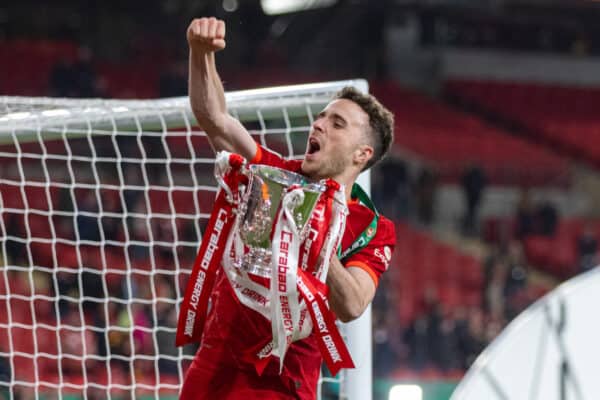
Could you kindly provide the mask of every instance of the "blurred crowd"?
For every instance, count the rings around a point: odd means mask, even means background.
[[[175,347],[176,304],[186,276],[181,269],[189,269],[194,259],[199,236],[196,232],[203,227],[199,216],[178,214],[175,218],[165,217],[152,210],[151,193],[144,182],[155,185],[166,180],[166,164],[121,163],[123,186],[120,190],[106,189],[107,181],[98,190],[87,187],[61,188],[54,199],[52,219],[56,240],[46,246],[35,243],[28,245],[22,238],[41,238],[46,234],[33,224],[28,229],[23,223],[23,214],[16,212],[4,212],[6,228],[5,254],[10,265],[26,267],[30,265],[53,266],[55,252],[60,269],[54,273],[39,270],[30,275],[25,269],[10,268],[7,272],[11,293],[26,295],[35,291],[36,295],[49,296],[44,300],[35,302],[35,318],[27,304],[23,310],[28,317],[22,323],[36,322],[58,327],[60,341],[56,344],[51,334],[43,344],[38,343],[38,351],[54,354],[59,350],[64,356],[56,362],[40,363],[39,375],[56,374],[60,370],[65,379],[82,377],[84,365],[88,374],[106,374],[109,365],[111,376],[121,377],[125,384],[132,377],[154,377],[155,373],[177,375],[181,367],[179,349]],[[161,157],[160,150],[151,151],[158,141],[151,137],[141,139],[150,157]],[[133,157],[137,147],[128,145],[129,138],[123,138],[120,144],[123,158]],[[13,321],[19,321],[20,307],[11,310]],[[116,165],[106,164],[103,173],[109,176]],[[0,362],[0,376],[7,373],[8,364]],[[187,346],[183,354],[193,354],[193,346]],[[102,144],[97,142],[99,154],[105,156]],[[25,341],[23,346],[31,346],[33,342]],[[25,162],[25,172],[29,173],[28,166]],[[145,182],[142,170],[147,172]]]
[[[398,308],[395,304],[404,293],[393,294],[395,278],[384,279],[374,301],[374,366],[377,377],[414,375],[432,379],[461,377],[480,353],[499,333],[503,328],[523,310],[567,276],[553,277],[532,266],[525,250],[526,239],[536,236],[553,238],[561,222],[560,212],[549,198],[539,197],[534,202],[529,188],[517,189],[521,193],[512,214],[504,225],[494,227],[492,231],[486,230],[486,221],[480,214],[486,191],[490,186],[484,169],[474,164],[466,167],[457,186],[461,189],[464,213],[455,224],[455,233],[471,244],[474,240],[482,249],[481,265],[483,276],[479,304],[450,307],[440,299],[437,287],[427,287],[419,296],[419,313],[404,325],[398,317]],[[392,158],[385,162],[374,177],[373,193],[384,214],[393,218],[399,223],[412,225],[431,232],[436,229],[436,204],[443,182],[439,182],[434,168],[426,165],[417,167],[399,159]],[[598,264],[598,242],[594,224],[588,221],[581,232],[575,236],[576,264],[573,269],[576,273],[586,271]],[[533,270],[542,277],[544,284],[532,283],[531,276]]]

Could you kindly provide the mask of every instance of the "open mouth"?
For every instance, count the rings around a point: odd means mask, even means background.
[[[308,145],[307,154],[311,155],[317,153],[320,149],[320,144],[316,139],[312,138],[310,138],[308,142]]]

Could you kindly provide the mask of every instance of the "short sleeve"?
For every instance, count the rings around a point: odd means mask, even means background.
[[[366,271],[372,278],[377,287],[381,275],[387,270],[391,261],[396,241],[396,237],[394,224],[387,218],[381,216],[379,220],[376,234],[367,246],[343,261],[344,267],[357,267]]]

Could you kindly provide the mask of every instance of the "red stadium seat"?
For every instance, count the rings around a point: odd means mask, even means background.
[[[460,252],[453,247],[435,240],[429,233],[417,230],[406,224],[397,224],[397,242],[395,255],[390,268],[398,270],[394,283],[398,287],[399,295],[398,314],[403,324],[409,324],[415,316],[422,311],[422,300],[428,287],[435,288],[442,303],[451,309],[459,306],[480,304],[483,280],[482,267],[479,260]]]
[[[24,209],[24,197],[21,190],[21,186],[5,183],[0,183],[0,194],[2,201],[3,208],[12,208],[22,210]]]
[[[577,273],[577,253],[576,242],[579,235],[583,230],[583,227],[586,221],[582,219],[566,219],[560,221],[554,236],[548,236],[534,235],[527,237],[524,241],[525,252],[529,263],[561,279],[565,279],[571,277]],[[591,221],[594,226],[599,227],[600,225],[597,221]],[[600,230],[596,235],[600,241]]]
[[[576,158],[582,158],[596,166],[600,165],[600,147],[597,133],[600,129],[600,118],[597,112],[597,105],[600,100],[600,89],[581,88],[550,85],[488,81],[466,81],[456,80],[445,83],[446,91],[475,104],[503,118],[520,124],[530,130],[530,134],[555,147],[558,151]]]
[[[0,42],[0,58],[6,60],[11,59],[20,61],[12,63],[3,63],[3,73],[12,79],[0,79],[0,90],[3,94],[12,95],[39,95],[46,93],[51,69],[58,60],[75,60],[77,53],[77,46],[74,42],[64,41],[13,39]]]
[[[492,183],[529,186],[534,185],[562,185],[568,181],[566,160],[559,157],[542,148],[485,123],[475,117],[453,110],[442,104],[410,90],[404,89],[391,82],[373,84],[374,93],[385,103],[389,105],[396,115],[396,145],[428,160],[435,165],[443,181],[457,182],[466,167],[473,163],[481,165]]]

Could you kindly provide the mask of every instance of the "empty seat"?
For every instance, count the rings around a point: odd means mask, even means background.
[[[596,166],[600,165],[600,144],[597,133],[600,129],[600,116],[597,111],[597,105],[600,100],[600,88],[566,87],[557,85],[490,81],[471,81],[455,80],[445,83],[446,91],[499,116],[529,129],[531,134],[540,140],[551,144],[560,151],[573,157],[584,159]]]
[[[482,286],[483,282],[482,267],[480,261],[469,255],[461,253],[458,249],[437,240],[427,232],[418,230],[406,224],[397,224],[397,243],[394,257],[391,268],[397,269],[398,273],[393,275],[393,284],[398,288],[399,296],[398,312],[400,320],[404,323],[408,323],[422,311],[424,295],[427,290],[432,289],[436,291],[441,302],[451,309],[460,306],[480,304]]]

